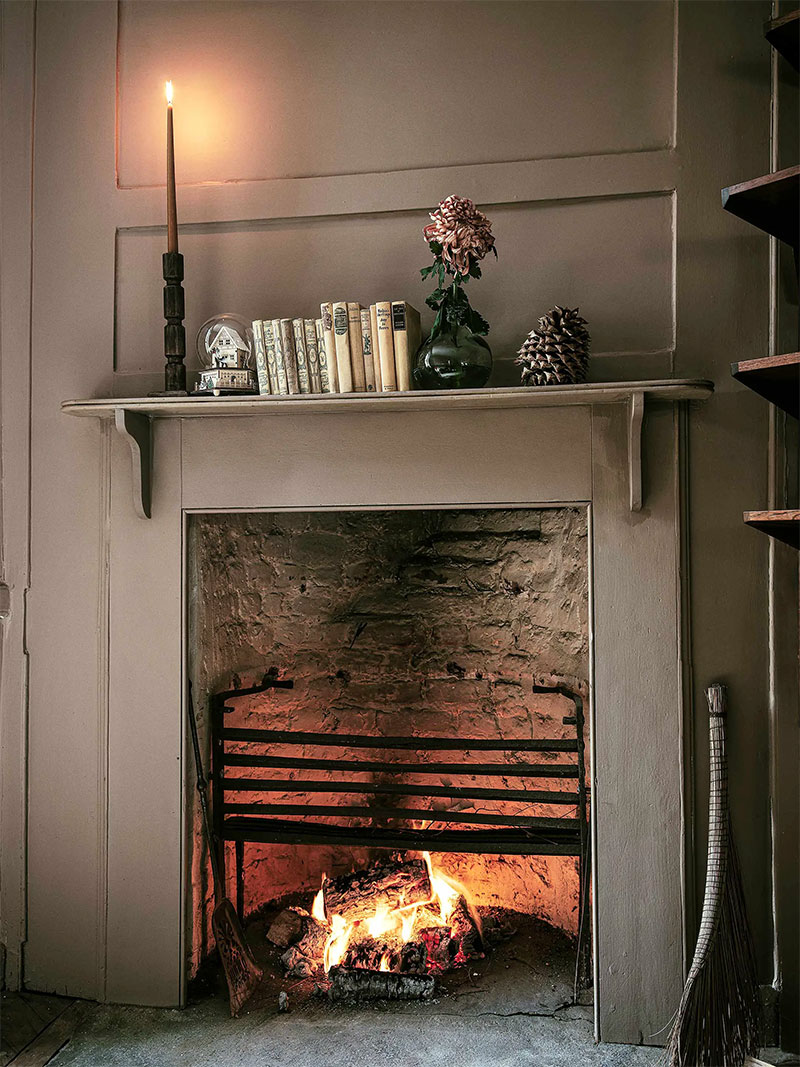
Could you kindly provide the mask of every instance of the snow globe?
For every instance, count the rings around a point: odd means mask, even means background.
[[[200,362],[205,369],[201,371],[197,392],[206,395],[252,394],[258,392],[257,381],[252,365],[252,330],[241,317],[230,314],[221,314],[208,319],[200,328],[197,335],[196,346]]]

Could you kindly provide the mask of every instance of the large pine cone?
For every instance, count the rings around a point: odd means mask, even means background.
[[[522,367],[522,384],[537,386],[560,384],[572,384],[585,381],[587,376],[590,340],[586,320],[579,315],[579,309],[566,309],[556,305],[552,310],[539,319],[537,328],[528,335],[517,356],[516,363]]]

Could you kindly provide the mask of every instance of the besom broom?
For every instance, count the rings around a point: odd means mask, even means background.
[[[215,895],[215,906],[212,916],[212,930],[221,959],[228,986],[231,1016],[236,1016],[262,979],[263,973],[256,963],[246,940],[238,917],[230,900],[226,897],[217,850],[208,810],[207,781],[204,774],[191,688],[189,682],[189,718],[196,769],[196,785],[201,804],[204,833],[210,857]]]
[[[740,867],[732,836],[729,807],[726,744],[726,691],[722,685],[714,684],[706,690],[709,712],[710,756],[710,788],[708,856],[704,901],[696,948],[668,1045],[669,1067],[743,1067],[746,1057],[756,1055],[760,1037],[761,1012],[752,938],[747,919]]]

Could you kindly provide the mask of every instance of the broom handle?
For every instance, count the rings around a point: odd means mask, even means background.
[[[720,917],[722,892],[727,873],[729,850],[728,785],[726,745],[726,688],[719,684],[714,684],[705,691],[709,709],[710,764],[710,784],[707,869],[703,908],[696,947],[689,975],[690,979],[698,973],[704,962]]]
[[[196,770],[196,787],[199,795],[202,812],[204,831],[210,856],[214,886],[215,899],[219,903],[224,895],[224,890],[214,836],[208,808],[208,785],[204,774],[192,693],[191,679],[188,687],[189,693],[188,710]]]

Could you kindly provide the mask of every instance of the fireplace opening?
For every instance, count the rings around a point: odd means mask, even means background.
[[[300,1001],[323,994],[332,1001],[428,999],[477,981],[509,981],[519,995],[522,966],[533,1003],[591,1001],[589,722],[584,710],[588,671],[588,578],[586,509],[560,507],[219,514],[192,517],[189,532],[189,663],[211,769],[215,826],[230,896],[249,923],[248,936],[268,975],[267,988]],[[208,973],[213,893],[196,811],[190,811],[191,876],[187,916],[190,975]]]

